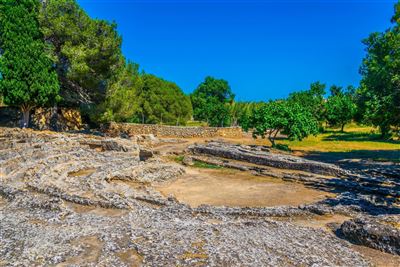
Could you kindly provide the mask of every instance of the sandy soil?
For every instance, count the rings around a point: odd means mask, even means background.
[[[207,169],[187,168],[186,174],[171,183],[164,185],[160,185],[156,187],[160,192],[166,196],[172,194],[180,201],[188,204],[194,207],[204,204],[219,206],[257,207],[261,206],[265,207],[285,205],[297,205],[311,203],[325,198],[331,194],[321,191],[309,189],[300,184],[285,182],[279,179],[273,178],[255,176],[248,172],[241,172],[233,170],[223,169]]]
[[[367,259],[371,261],[375,266],[380,267],[399,267],[400,265],[400,256],[382,252],[381,251],[370,248],[363,246],[355,245],[351,245],[352,249],[353,249],[361,254]]]

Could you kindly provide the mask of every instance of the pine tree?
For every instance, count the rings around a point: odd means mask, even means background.
[[[27,127],[29,123],[29,114],[32,109],[37,106],[42,106],[57,100],[59,88],[58,79],[51,60],[46,53],[46,47],[41,33],[39,28],[38,17],[40,2],[36,0],[0,0],[0,49],[1,54],[0,61],[0,71],[2,75],[0,82],[0,92],[3,96],[3,100],[6,105],[20,107],[23,115],[23,127]]]

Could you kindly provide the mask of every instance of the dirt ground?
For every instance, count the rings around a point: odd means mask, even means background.
[[[309,189],[300,184],[287,182],[274,178],[256,176],[248,172],[242,172],[234,170],[224,169],[213,169],[187,168],[186,173],[178,179],[168,184],[158,186],[157,189],[166,196],[172,194],[180,201],[188,204],[194,207],[204,204],[220,206],[259,207],[266,207],[288,205],[295,205],[306,204],[318,201],[333,195],[322,191]]]
[[[173,195],[180,201],[194,207],[204,204],[216,206],[263,207],[281,206],[288,205],[294,206],[298,205],[312,203],[334,195],[333,194],[315,189],[308,188],[301,184],[296,183],[286,182],[276,178],[262,177],[254,175],[250,172],[246,172],[230,169],[213,169],[190,167],[186,167],[186,173],[174,181],[167,183],[156,185],[156,189],[166,196]],[[323,216],[314,216],[310,218],[289,218],[290,222],[302,226],[320,229],[335,235],[329,225],[333,223],[340,224],[351,218],[340,215],[325,215]],[[400,256],[397,256],[366,247],[351,244],[352,248],[370,260],[374,266],[391,267],[395,267],[400,266]],[[153,148],[162,155],[183,154],[188,146],[195,143],[202,143],[210,141],[210,138],[194,138],[190,139],[180,139],[180,142],[174,143],[164,143]],[[228,142],[234,144],[259,145],[267,145],[265,140],[254,140],[250,136],[246,136],[241,139],[214,138],[220,141]],[[305,156],[304,151],[293,151],[296,156]],[[327,161],[338,163],[336,158],[331,157]],[[289,220],[286,218],[277,218],[277,220]]]

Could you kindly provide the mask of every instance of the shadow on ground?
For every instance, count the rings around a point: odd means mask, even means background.
[[[377,165],[388,164],[397,165],[394,163],[400,163],[400,142],[398,150],[355,150],[344,152],[328,152],[314,151],[307,154],[304,157],[308,159],[321,161],[329,163],[339,164],[343,167],[360,168],[370,167],[375,164]]]
[[[379,142],[393,144],[399,144],[400,147],[400,141],[394,140],[382,139],[380,135],[379,134],[369,133],[347,132],[337,132],[333,131],[331,132],[326,132],[330,135],[328,135],[321,140],[326,141],[355,141],[359,142],[368,141]]]

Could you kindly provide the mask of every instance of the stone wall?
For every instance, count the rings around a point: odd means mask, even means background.
[[[79,110],[68,108],[36,108],[31,112],[30,117],[30,122],[29,127],[40,130],[67,131],[75,131],[82,130],[84,127]],[[19,109],[11,107],[0,107],[0,126],[13,127],[21,127],[21,113]]]
[[[102,129],[104,132],[112,136],[116,136],[125,135],[132,136],[146,134],[152,134],[156,136],[163,137],[188,138],[201,137],[216,137],[239,138],[243,136],[242,128],[238,127],[227,127],[223,128],[213,127],[196,127],[174,126],[146,124],[120,123],[110,123],[103,126]]]
[[[31,117],[31,126],[36,129],[41,130],[67,131],[78,131],[84,128],[82,121],[81,115],[79,110],[68,108],[37,108],[32,112]]]

